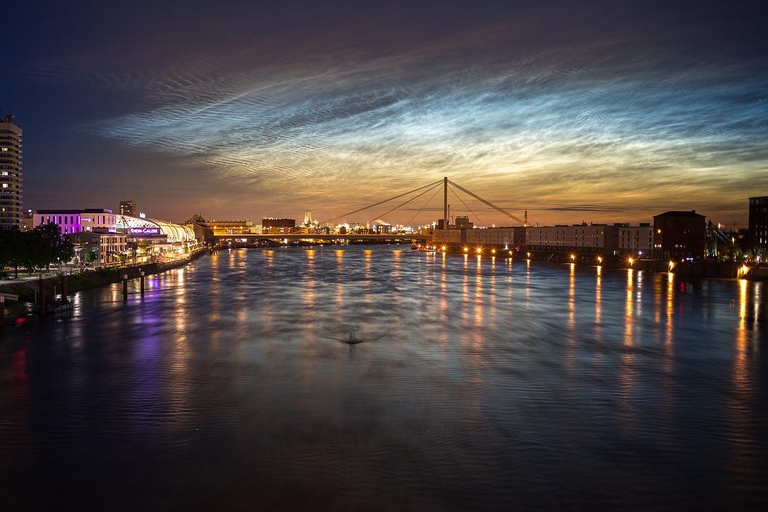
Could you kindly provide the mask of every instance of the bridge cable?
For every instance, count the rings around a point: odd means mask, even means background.
[[[423,195],[429,192],[435,188],[441,185],[442,181],[437,183],[433,187],[428,189],[409,199],[397,206],[391,209],[383,214],[378,216],[379,218],[383,219],[383,217],[403,206]],[[372,219],[367,223],[371,223],[377,219]]]
[[[479,217],[463,200],[454,190],[454,189],[449,187],[449,189],[461,202],[469,211],[480,223],[481,225],[485,226],[485,225]]]
[[[435,192],[422,207],[418,212],[412,216],[406,224],[406,225],[410,225],[410,224],[416,216],[420,214],[424,209],[440,191],[440,189],[439,189],[435,191]],[[441,182],[442,184],[442,179]]]
[[[374,207],[399,198],[435,185],[443,182],[443,179],[437,181],[421,187],[416,188],[406,192],[387,199],[383,200],[362,208],[338,216],[327,220],[320,224],[326,224],[329,222],[354,214]]]
[[[519,223],[524,225],[525,221],[517,217],[503,209],[486,200],[474,193],[470,191],[450,180],[448,180],[450,184],[456,187],[471,196],[496,210]]]

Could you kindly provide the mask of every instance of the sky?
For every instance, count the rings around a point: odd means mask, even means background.
[[[307,209],[321,221],[446,177],[520,217],[527,208],[531,223],[646,222],[663,210],[694,210],[728,226],[746,224],[749,196],[768,195],[768,39],[761,2],[651,1],[440,1],[336,2],[332,1],[218,2],[16,2],[4,8],[4,59],[0,69],[0,108],[24,129],[25,208],[116,207],[121,199],[134,199],[149,217],[182,221],[198,213],[209,219],[259,219],[269,216],[302,219]],[[385,217],[388,222],[426,223],[442,216],[441,195],[428,193]],[[479,225],[511,224],[504,216],[460,193],[466,205],[451,193],[449,200],[454,215],[470,214]],[[365,223],[390,209],[396,203],[341,219]]]

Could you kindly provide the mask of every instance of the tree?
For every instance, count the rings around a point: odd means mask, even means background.
[[[89,251],[85,254],[85,262],[89,264],[91,264],[96,261],[98,258],[97,252],[94,248],[93,250]]]
[[[32,231],[37,234],[33,237],[36,251],[36,255],[33,259],[34,264],[40,267],[44,266],[47,267],[52,263],[57,262],[66,262],[71,260],[74,256],[74,247],[67,237],[62,237],[60,227],[54,223],[42,224]]]

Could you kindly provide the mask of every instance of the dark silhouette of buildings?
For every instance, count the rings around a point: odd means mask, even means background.
[[[694,209],[690,211],[670,211],[654,216],[654,256],[658,258],[666,258],[677,260],[688,258],[701,259],[705,256],[706,242],[706,235],[705,216],[696,213]]]
[[[754,197],[749,199],[749,248],[753,250],[760,249],[768,247],[768,196]]]

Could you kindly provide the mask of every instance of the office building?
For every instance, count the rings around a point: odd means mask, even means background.
[[[653,227],[648,223],[641,223],[637,226],[632,226],[628,224],[613,224],[619,228],[618,237],[618,250],[620,254],[643,256],[651,256],[653,249]]]
[[[266,218],[262,220],[262,229],[263,233],[268,234],[274,233],[279,234],[291,233],[295,230],[296,223],[295,219],[279,218]]]
[[[136,201],[130,200],[123,200],[125,201],[120,201],[119,206],[119,211],[120,215],[125,215],[133,217],[137,217],[138,215],[137,206]]]
[[[670,211],[654,216],[654,257],[659,258],[676,260],[681,259],[702,259],[705,253],[706,245],[706,237],[705,216],[696,213],[694,209],[690,211]]]
[[[752,250],[764,249],[768,247],[768,196],[754,197],[749,199],[749,248]]]
[[[95,264],[101,266],[106,266],[117,265],[121,263],[121,257],[125,258],[127,247],[127,239],[125,234],[94,232],[80,232],[69,236],[70,241],[73,242],[77,263],[86,263],[85,255],[90,252],[94,252],[97,257]]]
[[[14,115],[7,115],[0,119],[0,229],[7,228],[20,228],[23,214],[23,158],[22,129],[14,123]]]

